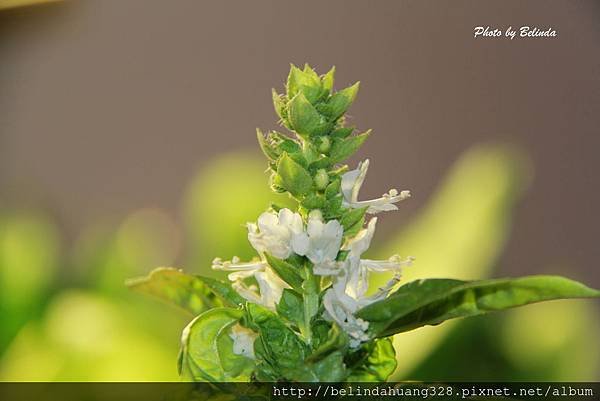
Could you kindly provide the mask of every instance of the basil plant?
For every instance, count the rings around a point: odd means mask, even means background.
[[[413,263],[413,258],[394,255],[385,260],[373,260],[362,257],[370,246],[380,214],[397,210],[398,204],[411,196],[409,191],[392,189],[377,199],[361,200],[360,191],[370,165],[367,158],[352,169],[343,162],[356,153],[371,132],[355,133],[355,128],[347,125],[344,115],[357,95],[359,83],[334,92],[334,69],[320,76],[308,65],[301,69],[292,65],[283,95],[273,90],[273,101],[281,126],[288,131],[257,132],[258,142],[267,159],[271,188],[276,192],[289,194],[296,206],[291,210],[273,204],[253,222],[247,223],[248,240],[257,253],[255,259],[243,261],[236,257],[229,260],[214,258],[212,269],[229,273],[226,280],[187,274],[178,269],[158,268],[147,277],[128,282],[134,289],[157,296],[187,309],[196,316],[183,331],[178,366],[183,379],[198,381],[329,381],[385,381],[396,368],[396,357],[391,336],[428,325],[437,325],[449,319],[478,315],[541,301],[568,298],[598,297],[600,292],[568,279],[556,276],[542,276],[474,281],[435,278],[402,283],[401,269]],[[386,273],[391,279],[381,288],[370,288],[369,277]]]

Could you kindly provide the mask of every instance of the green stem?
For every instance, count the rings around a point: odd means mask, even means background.
[[[318,285],[312,272],[312,268],[309,264],[305,266],[305,279],[302,286],[303,290],[303,299],[304,323],[301,331],[306,340],[309,345],[312,343],[312,338],[311,321],[318,311]]]

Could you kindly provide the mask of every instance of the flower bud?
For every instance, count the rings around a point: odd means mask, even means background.
[[[317,209],[312,209],[314,210],[311,210],[308,216],[309,220],[312,219],[321,220],[321,221],[323,220],[323,216],[321,210]]]
[[[314,180],[316,188],[320,190],[324,190],[327,186],[329,182],[329,177],[325,169],[318,169],[316,173]]]
[[[320,142],[318,148],[319,152],[325,154],[330,150],[331,146],[331,142],[329,138],[330,137],[324,136],[322,137],[320,137]]]

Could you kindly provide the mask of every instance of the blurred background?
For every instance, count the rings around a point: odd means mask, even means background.
[[[194,273],[210,274],[209,263],[215,257],[252,257],[242,224],[255,218],[276,196],[268,190],[264,162],[255,143],[254,127],[277,128],[269,88],[281,90],[290,64],[308,62],[321,73],[336,65],[338,89],[360,79],[362,88],[351,112],[351,123],[375,133],[350,164],[368,156],[372,161],[363,196],[377,196],[391,187],[411,190],[414,198],[381,218],[371,256],[412,255],[418,260],[406,273],[406,279],[436,276],[468,279],[541,273],[561,274],[600,288],[597,206],[600,202],[597,182],[600,114],[600,4],[594,1],[466,2],[369,1],[178,1],[142,0],[50,1],[0,0],[0,380],[177,380],[175,364],[180,331],[192,316],[126,289],[124,279],[145,274],[157,266],[177,266]],[[556,301],[485,317],[449,322],[396,336],[399,367],[395,379],[438,380],[600,380],[600,321],[597,301]],[[473,40],[474,26],[502,27],[526,25],[557,29],[557,39]]]

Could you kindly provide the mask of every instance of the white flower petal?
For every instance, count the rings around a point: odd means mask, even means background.
[[[220,258],[215,258],[212,263],[212,269],[216,270],[229,271],[252,271],[263,268],[267,265],[265,261],[255,260],[248,262],[240,262],[238,257],[233,257],[231,261],[224,261]]]
[[[290,287],[274,273],[264,261],[256,261],[244,263],[240,263],[239,258],[235,257],[230,261],[223,261],[217,257],[213,262],[213,269],[225,271],[234,271],[228,275],[228,279],[232,282],[232,288],[241,296],[245,299],[253,303],[259,304],[271,309],[275,309],[275,305],[279,302],[284,288]],[[254,285],[245,285],[244,280],[253,276],[258,284],[258,288]]]
[[[381,260],[361,259],[361,266],[371,271],[377,272],[381,272],[399,270],[400,268],[412,265],[414,258],[410,257],[404,260],[401,259],[399,255],[394,255],[386,260]]]
[[[343,249],[350,251],[350,256],[359,257],[367,250],[370,246],[371,241],[374,235],[377,221],[377,218],[373,217],[369,222],[366,228],[358,232],[353,238],[349,239]]]
[[[256,272],[255,277],[259,286],[260,292],[260,301],[258,303],[270,309],[275,310],[276,305],[280,300],[282,295],[283,289],[290,288],[288,285],[269,269],[267,269],[263,272]]]
[[[313,274],[321,276],[335,276],[340,274],[343,268],[343,262],[331,261],[327,261],[313,266]]]
[[[388,211],[397,210],[397,206],[393,204],[410,198],[410,191],[401,191],[399,194],[396,189],[392,189],[381,197],[376,199],[364,201],[358,201],[358,195],[366,176],[369,164],[369,159],[359,163],[358,169],[347,172],[342,175],[341,188],[344,199],[343,206],[354,208],[359,208],[368,207],[367,212],[372,214],[384,211]]]
[[[368,283],[368,271],[360,266],[360,259],[356,258],[349,258],[347,265],[348,271],[347,276],[348,274],[345,292],[350,296],[356,300],[360,299],[367,292],[369,284]]]
[[[256,270],[241,270],[243,271],[239,271],[228,274],[228,280],[232,282],[242,280],[253,276],[256,272]]]
[[[291,242],[291,246],[294,252],[295,253],[301,256],[305,256],[308,251],[310,244],[308,235],[304,232],[303,232],[293,235]]]
[[[365,331],[368,329],[368,322],[355,317],[353,314],[356,310],[357,305],[351,298],[344,295],[341,296],[335,291],[331,289],[324,294],[323,303],[325,309],[324,316],[326,319],[334,321],[351,337],[350,346],[355,348],[362,342],[370,340]]]
[[[277,213],[271,212],[262,213],[257,220],[257,224],[251,223],[247,223],[248,233],[248,239],[252,246],[260,253],[267,252],[273,256],[281,259],[285,259],[289,257],[292,251],[291,242],[294,235],[302,232],[303,228],[303,223],[300,215],[284,208]]]
[[[229,336],[233,341],[233,353],[237,355],[241,355],[255,360],[254,347],[254,342],[258,335],[258,334],[248,328],[244,327],[238,323],[232,326]]]
[[[370,296],[362,298],[358,302],[360,308],[364,307],[372,303],[386,298],[395,285],[400,281],[401,277],[399,273],[392,277],[386,284],[385,286],[379,288],[376,293]]]
[[[259,294],[258,294],[252,289],[247,286],[240,280],[231,283],[233,289],[241,296],[248,301],[254,303],[258,304],[262,304],[262,300]]]
[[[338,220],[329,220],[326,224],[318,218],[310,218],[307,227],[306,235],[308,238],[308,246],[305,253],[306,257],[315,265],[319,265],[328,262],[334,261],[340,249],[343,233],[343,228]]]
[[[342,175],[341,183],[341,187],[342,193],[347,203],[351,204],[357,202],[359,192],[361,188],[367,173],[369,165],[369,160],[367,159],[362,162],[360,162],[357,169],[353,170],[347,172]]]
[[[381,197],[376,199],[365,201],[359,201],[352,203],[352,208],[359,208],[368,207],[367,212],[371,214],[375,214],[382,211],[389,211],[398,210],[398,207],[393,203],[396,203],[407,199],[411,197],[410,191],[401,191],[399,195],[396,189],[392,189]]]

